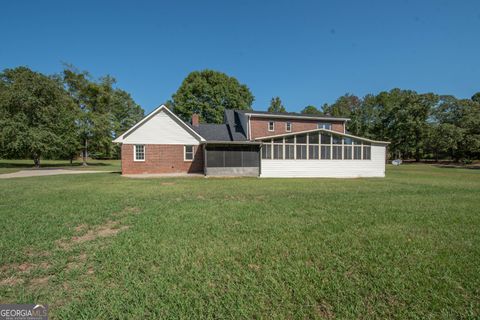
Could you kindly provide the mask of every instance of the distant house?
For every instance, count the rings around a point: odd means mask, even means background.
[[[193,115],[191,123],[187,124],[166,107],[162,105],[113,141],[122,144],[122,174],[160,173],[202,173],[208,176],[248,176],[271,177],[385,177],[385,159],[387,142],[371,140],[347,134],[345,128],[347,118],[289,113],[274,113],[255,111],[225,110],[223,124],[199,124],[199,115]]]

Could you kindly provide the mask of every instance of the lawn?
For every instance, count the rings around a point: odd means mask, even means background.
[[[120,160],[88,160],[88,166],[82,166],[82,160],[75,160],[71,165],[69,160],[41,160],[40,168],[45,168],[67,169],[72,170],[91,170],[114,171],[121,171],[120,165]],[[22,170],[36,169],[34,167],[33,160],[8,160],[0,159],[0,174],[16,172]]]
[[[389,167],[386,179],[214,179],[195,178],[129,179],[113,173],[0,180],[0,303],[49,303],[52,318],[65,319],[200,318],[359,319],[452,319],[480,317],[480,170],[441,168],[425,165],[406,165],[399,167]]]

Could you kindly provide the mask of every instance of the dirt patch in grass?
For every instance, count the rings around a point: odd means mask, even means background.
[[[47,285],[49,280],[52,277],[50,276],[44,276],[46,277],[41,277],[32,279],[30,282],[30,286],[32,287],[36,287],[43,286]]]
[[[122,211],[115,213],[112,215],[119,217],[124,216],[130,214],[137,215],[141,213],[141,209],[138,207],[125,207]]]
[[[66,250],[70,249],[72,246],[86,242],[96,240],[94,239],[113,236],[120,232],[129,228],[129,226],[119,226],[119,222],[117,221],[108,220],[105,224],[99,226],[95,229],[87,231],[86,233],[80,236],[74,236],[70,239],[66,240],[65,239],[57,240],[56,243],[59,248]]]
[[[19,264],[7,264],[0,267],[0,271],[5,272],[11,270],[12,270],[18,273],[26,273],[36,269],[40,269],[45,270],[49,268],[50,264],[46,262],[42,262],[38,264],[37,264],[26,262]]]
[[[51,256],[51,253],[47,251],[41,251],[35,250],[31,248],[30,248],[25,251],[25,255],[31,258],[43,257],[47,257]]]
[[[315,313],[323,319],[331,319],[335,318],[335,315],[332,309],[331,305],[323,301],[316,304],[314,310],[315,308]]]
[[[0,280],[0,286],[13,286],[21,284],[25,281],[24,280],[20,278],[15,277],[12,277],[8,278]]]
[[[160,184],[163,186],[171,186],[177,184],[174,182],[164,182]]]
[[[87,229],[88,229],[88,225],[86,224],[81,224],[79,225],[74,228],[75,232],[81,232]]]

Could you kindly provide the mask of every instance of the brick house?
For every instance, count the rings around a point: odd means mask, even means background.
[[[232,176],[289,177],[383,177],[385,173],[385,158],[387,142],[370,140],[348,134],[345,129],[348,118],[290,113],[272,113],[260,111],[225,110],[223,124],[199,124],[199,115],[193,115],[191,123],[186,123],[166,107],[162,105],[113,141],[122,145],[122,174],[163,173],[200,173],[210,176],[226,175]]]

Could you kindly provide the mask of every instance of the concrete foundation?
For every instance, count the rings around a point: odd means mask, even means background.
[[[259,168],[257,167],[211,167],[209,168],[205,168],[205,174],[208,176],[259,176]]]

